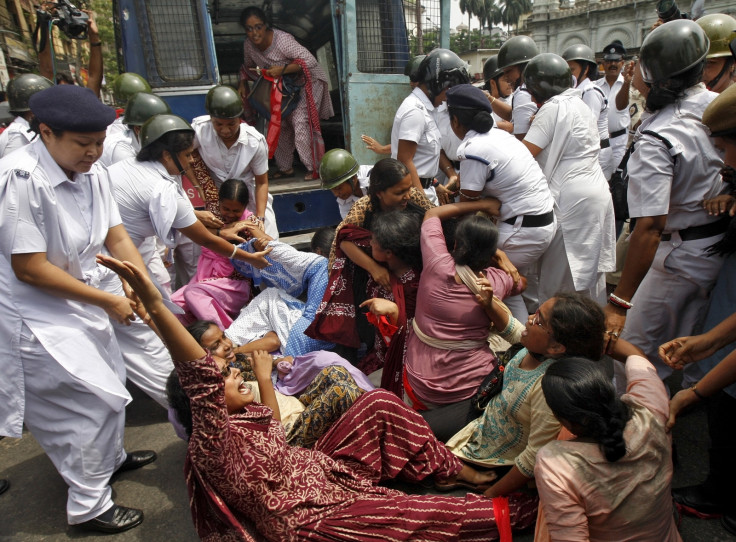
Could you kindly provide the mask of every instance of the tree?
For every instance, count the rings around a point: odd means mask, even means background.
[[[503,9],[502,10],[502,22],[507,25],[513,25],[516,31],[518,27],[519,18],[524,14],[532,10],[531,0],[505,0]]]
[[[91,0],[87,2],[90,10],[94,11],[96,16],[96,20],[102,45],[104,74],[108,87],[119,73],[112,11],[112,3],[108,0]],[[89,59],[87,54],[83,64],[87,65]]]
[[[459,6],[462,14],[468,13],[468,50],[472,50],[472,45],[470,40],[471,32],[471,21],[472,17],[481,11],[482,0],[459,0]]]

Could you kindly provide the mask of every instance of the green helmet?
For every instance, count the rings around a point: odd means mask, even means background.
[[[211,117],[216,118],[228,119],[240,117],[243,113],[243,106],[241,98],[237,91],[229,86],[219,85],[210,89],[205,98],[205,108],[207,112]]]
[[[711,14],[702,17],[697,20],[697,24],[701,26],[710,41],[710,46],[706,58],[731,57],[731,52],[729,48],[729,44],[734,37],[734,32],[736,32],[736,19],[728,15],[722,14]]]
[[[171,113],[171,109],[167,103],[159,97],[153,94],[141,92],[133,95],[128,101],[125,108],[125,112],[122,123],[131,126],[141,126],[149,119],[153,116],[159,114],[167,114]]]
[[[418,72],[419,66],[426,55],[417,55],[410,59],[405,66],[404,71],[404,75],[408,77],[411,82],[418,82]]]
[[[44,90],[53,86],[52,82],[46,78],[35,74],[22,74],[10,80],[7,86],[7,97],[10,112],[17,115],[25,112],[30,111],[29,102],[30,97],[37,92]]]
[[[486,60],[483,67],[483,78],[486,82],[502,74],[503,70],[498,68],[498,55],[493,55]]]
[[[140,92],[151,93],[151,88],[148,82],[141,76],[132,72],[127,72],[121,74],[114,79],[113,86],[113,94],[116,104],[122,108],[134,94]]]
[[[545,53],[535,56],[527,65],[523,74],[523,78],[527,88],[538,103],[544,103],[550,98],[572,87],[572,76],[571,71],[566,61],[561,57],[552,53]]]
[[[644,82],[649,84],[664,81],[678,75],[682,74],[705,60],[709,47],[709,40],[702,28],[695,21],[680,19],[663,24],[646,36],[640,49],[640,60],[639,65]]]
[[[529,61],[539,53],[538,49],[535,43],[529,36],[515,36],[506,41],[499,50],[498,57],[498,68],[502,70],[511,66],[524,63]]]
[[[355,176],[359,169],[359,165],[356,159],[346,150],[337,148],[331,150],[324,154],[319,169],[319,173],[322,183],[322,188],[327,189],[332,189]]]
[[[588,46],[581,44],[576,44],[567,48],[561,55],[564,60],[569,61],[583,61],[597,64],[594,51]]]
[[[184,131],[194,133],[194,130],[188,122],[179,116],[171,114],[158,114],[147,120],[142,126],[140,136],[141,147],[144,148],[153,143],[168,133],[179,131]]]

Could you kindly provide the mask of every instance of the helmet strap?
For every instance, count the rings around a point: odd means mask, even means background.
[[[719,82],[724,75],[729,72],[734,63],[733,58],[727,58],[722,69],[717,76],[707,83],[706,84],[706,88],[711,91]]]
[[[185,169],[182,166],[178,158],[177,153],[174,153],[170,151],[168,151],[178,171],[178,175],[181,175],[185,173]]]

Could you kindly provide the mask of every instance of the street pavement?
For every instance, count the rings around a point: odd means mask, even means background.
[[[78,531],[67,526],[65,512],[66,486],[34,439],[26,432],[21,440],[7,438],[0,440],[0,477],[11,480],[11,488],[0,497],[0,541],[29,542],[77,540],[117,542],[145,541],[150,542],[185,542],[197,540],[189,512],[187,493],[182,471],[186,447],[184,442],[177,438],[166,418],[166,412],[153,401],[136,389],[131,389],[134,399],[127,412],[125,443],[127,450],[152,449],[158,453],[157,461],[138,470],[123,473],[113,483],[114,499],[119,504],[144,509],[145,519],[141,526],[117,535],[100,535]],[[674,481],[674,487],[700,482],[707,472],[707,439],[705,414],[701,409],[681,418],[674,431],[678,459]],[[680,527],[684,542],[723,542],[736,540],[721,527],[718,520],[700,520],[684,517]],[[514,534],[515,542],[532,542],[534,533]],[[419,487],[406,487],[411,492],[425,492]]]

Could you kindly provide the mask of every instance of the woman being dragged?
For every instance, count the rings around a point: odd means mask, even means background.
[[[542,304],[537,312],[529,318],[521,337],[522,348],[507,364],[503,373],[503,385],[500,393],[491,399],[479,418],[473,420],[447,442],[448,447],[463,460],[474,464],[498,468],[501,479],[484,492],[490,497],[509,494],[524,486],[533,478],[536,454],[541,447],[557,438],[561,427],[548,406],[541,388],[541,379],[548,367],[562,356],[581,356],[593,360],[599,360],[603,354],[604,336],[604,319],[602,309],[589,297],[582,294],[559,294]]]
[[[251,281],[236,271],[228,258],[203,246],[198,262],[196,273],[189,283],[175,292],[170,298],[183,309],[186,313],[177,317],[187,326],[197,320],[212,320],[222,328],[228,328],[242,307],[251,299]],[[216,217],[224,223],[222,230],[230,231],[232,235],[238,235],[237,228],[245,226],[240,222],[249,219],[253,214],[245,208],[249,201],[249,193],[247,185],[241,180],[229,179],[222,184],[219,190],[219,208]],[[216,233],[220,235],[221,229]]]
[[[309,336],[333,342],[350,350],[352,358],[362,342],[370,348],[373,344],[375,332],[357,307],[367,299],[366,288],[369,276],[387,291],[392,291],[392,272],[372,257],[371,242],[371,232],[373,220],[379,213],[393,210],[422,216],[431,205],[422,192],[414,188],[408,171],[402,163],[388,157],[376,163],[370,175],[369,194],[356,202],[343,222],[338,226],[330,257],[330,268],[329,284],[313,322],[306,332]]]
[[[188,446],[187,467],[194,523],[201,538],[215,537],[250,538],[246,528],[254,523],[258,531],[269,540],[299,539],[332,540],[344,538],[347,532],[356,533],[358,540],[376,539],[413,540],[432,538],[446,540],[494,540],[502,528],[526,528],[533,522],[536,499],[524,494],[495,502],[473,494],[462,498],[407,494],[377,485],[383,480],[399,477],[415,483],[432,475],[441,480],[456,479],[480,485],[492,478],[464,465],[434,438],[424,421],[389,392],[377,390],[364,394],[310,450],[287,445],[271,380],[272,360],[260,352],[253,360],[262,403],[248,402],[239,370],[225,370],[225,362],[207,353],[166,308],[160,295],[146,275],[130,263],[99,255],[99,262],[119,272],[139,296],[170,349],[182,386],[191,401],[192,431]],[[509,523],[496,524],[497,513],[500,518],[509,518]]]

